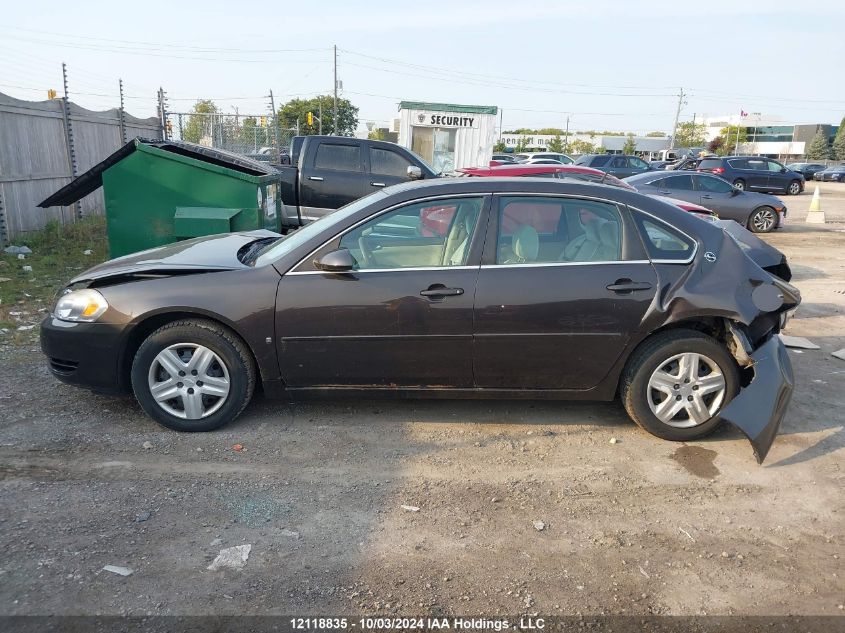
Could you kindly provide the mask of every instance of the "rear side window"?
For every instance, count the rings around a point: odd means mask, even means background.
[[[315,159],[315,169],[321,169],[343,171],[361,171],[361,153],[360,146],[356,145],[346,145],[327,143],[322,143],[318,148]]]
[[[718,168],[722,166],[722,161],[719,159],[703,159],[698,165],[698,169],[701,169],[705,170]]]
[[[757,171],[769,171],[768,161],[761,160],[757,159],[748,159],[746,168]]]
[[[639,213],[633,213],[651,259],[656,260],[674,262],[687,262],[694,252],[695,244],[693,240],[667,224]]]
[[[693,190],[693,183],[691,175],[679,175],[668,177],[664,180],[664,187],[671,190]]]
[[[410,162],[395,151],[379,148],[370,148],[371,173],[375,174],[399,177],[407,177],[407,169],[411,164]]]
[[[611,156],[603,155],[598,156],[594,156],[590,164],[593,167],[600,167],[605,166],[608,162]]]

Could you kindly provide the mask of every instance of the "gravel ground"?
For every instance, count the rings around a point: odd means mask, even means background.
[[[757,466],[749,444],[731,427],[706,440],[683,445],[662,441],[636,429],[618,403],[354,401],[295,404],[257,399],[237,422],[218,432],[188,435],[166,431],[147,419],[132,400],[93,395],[53,381],[33,343],[0,349],[0,614],[499,614],[842,614],[845,601],[845,508],[843,460],[845,441],[845,363],[829,354],[845,346],[845,223],[814,227],[802,224],[813,186],[802,196],[789,199],[790,225],[767,239],[788,254],[805,300],[787,333],[811,338],[822,350],[790,352],[798,378],[794,401],[765,465]],[[245,544],[253,546],[242,570],[207,570],[220,549]],[[845,191],[822,192],[829,220],[845,222]],[[127,577],[101,570],[107,564],[132,569]]]

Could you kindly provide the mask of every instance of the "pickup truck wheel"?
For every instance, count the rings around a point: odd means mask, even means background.
[[[674,441],[685,441],[701,438],[713,432],[720,422],[719,412],[739,392],[740,380],[738,366],[723,345],[711,337],[695,330],[679,329],[660,333],[646,340],[632,355],[625,368],[620,386],[622,401],[629,415],[640,427],[658,437]]]
[[[255,370],[250,351],[234,333],[216,323],[203,320],[181,320],[163,326],[148,336],[136,352],[131,371],[131,383],[138,402],[148,415],[167,428],[179,431],[208,431],[216,429],[235,419],[245,407],[252,395],[255,383]]]
[[[773,230],[778,223],[778,214],[772,207],[766,206],[761,206],[753,211],[748,220],[747,225],[752,232],[759,233],[767,233]]]

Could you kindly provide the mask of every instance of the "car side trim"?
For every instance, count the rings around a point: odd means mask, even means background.
[[[285,273],[285,276],[300,275],[311,275],[344,274],[378,273],[406,271],[407,272],[434,271],[457,270],[476,270],[480,267],[476,265],[474,266],[443,266],[421,267],[407,267],[374,269],[355,269],[347,271],[326,271],[322,270],[310,271],[297,271]]]
[[[591,265],[624,264],[647,264],[651,262],[646,259],[641,260],[625,260],[603,261],[567,262],[552,262],[505,264],[485,264],[481,266],[482,269],[497,268],[522,268],[545,267],[580,266]]]

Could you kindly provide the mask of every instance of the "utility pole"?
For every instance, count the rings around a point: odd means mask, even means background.
[[[119,124],[122,143],[126,143],[127,141],[125,119],[125,115],[124,96],[122,79],[119,79],[120,106],[119,113]]]
[[[570,117],[571,116],[567,115],[564,142],[564,151],[568,151],[568,141],[569,129]]]
[[[277,162],[281,164],[281,149],[278,136],[279,132],[279,127],[277,123],[277,113],[276,113],[274,97],[272,89],[270,89],[269,94],[271,116],[270,120],[273,127],[273,136],[275,147],[277,154]]]
[[[499,141],[501,144],[503,133],[503,109],[500,108],[499,111],[500,116],[499,127]]]
[[[160,87],[158,93],[158,107],[162,136],[163,140],[168,140],[166,101],[166,94],[162,87]],[[212,114],[212,140],[213,138],[213,116]]]
[[[334,95],[333,118],[333,135],[337,135],[338,129],[338,100],[337,91],[338,87],[337,72],[337,46],[333,45],[334,59],[333,67],[334,81]]]
[[[675,138],[677,131],[679,120],[680,112],[683,104],[683,100],[684,96],[683,88],[679,88],[678,102],[674,122],[671,140],[669,150],[674,149],[675,145]]]
[[[68,156],[68,161],[72,178],[77,178],[77,165],[71,119],[68,89],[67,69],[64,61],[62,64],[63,86],[64,91],[63,104],[63,114],[65,131],[66,145]],[[73,205],[76,218],[82,219],[82,212],[80,203],[76,201]]]
[[[318,135],[322,135],[322,98],[318,95]]]

